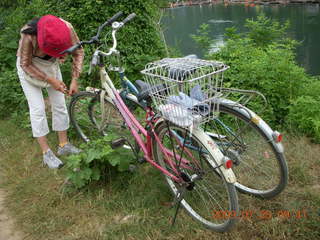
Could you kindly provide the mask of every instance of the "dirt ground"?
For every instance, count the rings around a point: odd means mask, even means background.
[[[6,197],[6,192],[2,189],[0,189],[0,240],[22,240],[23,238],[23,236],[21,232],[15,229],[13,220],[8,214],[8,213],[4,207],[4,200]]]

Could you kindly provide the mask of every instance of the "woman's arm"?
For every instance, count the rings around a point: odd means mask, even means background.
[[[32,40],[32,36],[27,34],[21,34],[20,47],[20,65],[21,67],[24,71],[25,72],[32,77],[42,81],[47,81],[48,76],[43,72],[35,66],[32,63],[32,57],[33,49]]]
[[[72,58],[73,60],[72,65],[72,69],[71,82],[69,90],[69,95],[73,95],[73,94],[78,92],[78,85],[77,80],[79,77],[82,70],[84,56],[84,52],[83,48],[79,48],[72,53]],[[71,37],[72,45],[74,45],[80,41],[74,29],[70,23],[65,21],[68,26],[70,29],[71,33]]]
[[[72,80],[77,80],[79,77],[82,70],[83,61],[84,57],[84,51],[82,47],[80,48],[79,48],[72,53],[73,64],[72,67]],[[80,42],[80,41],[77,35],[72,26],[71,27],[71,36],[72,44],[75,45],[75,44]]]

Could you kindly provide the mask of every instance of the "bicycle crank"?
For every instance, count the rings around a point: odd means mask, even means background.
[[[201,176],[197,174],[192,174],[194,175],[190,176],[183,172],[181,172],[180,175],[181,177],[187,185],[185,188],[189,191],[193,190],[195,186],[195,181],[202,178],[201,177]]]

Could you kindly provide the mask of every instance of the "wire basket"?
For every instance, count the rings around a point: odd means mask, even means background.
[[[149,85],[149,93],[157,109],[162,115],[166,119],[182,127],[188,127],[202,124],[216,117],[219,111],[219,101],[215,100],[220,96],[220,92],[216,90],[222,88],[223,78],[223,72],[229,68],[229,67],[220,62],[203,60],[194,58],[166,58],[161,60],[147,64],[145,68],[141,73],[144,74],[145,80]]]

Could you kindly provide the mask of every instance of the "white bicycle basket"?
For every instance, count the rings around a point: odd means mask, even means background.
[[[219,111],[219,104],[218,99],[221,94],[217,89],[222,88],[223,78],[223,72],[229,68],[229,67],[221,62],[204,60],[192,58],[165,58],[161,60],[147,64],[145,68],[141,73],[144,74],[145,80],[149,85],[149,92],[155,106],[164,118],[182,127],[188,127],[202,124],[216,117]]]

